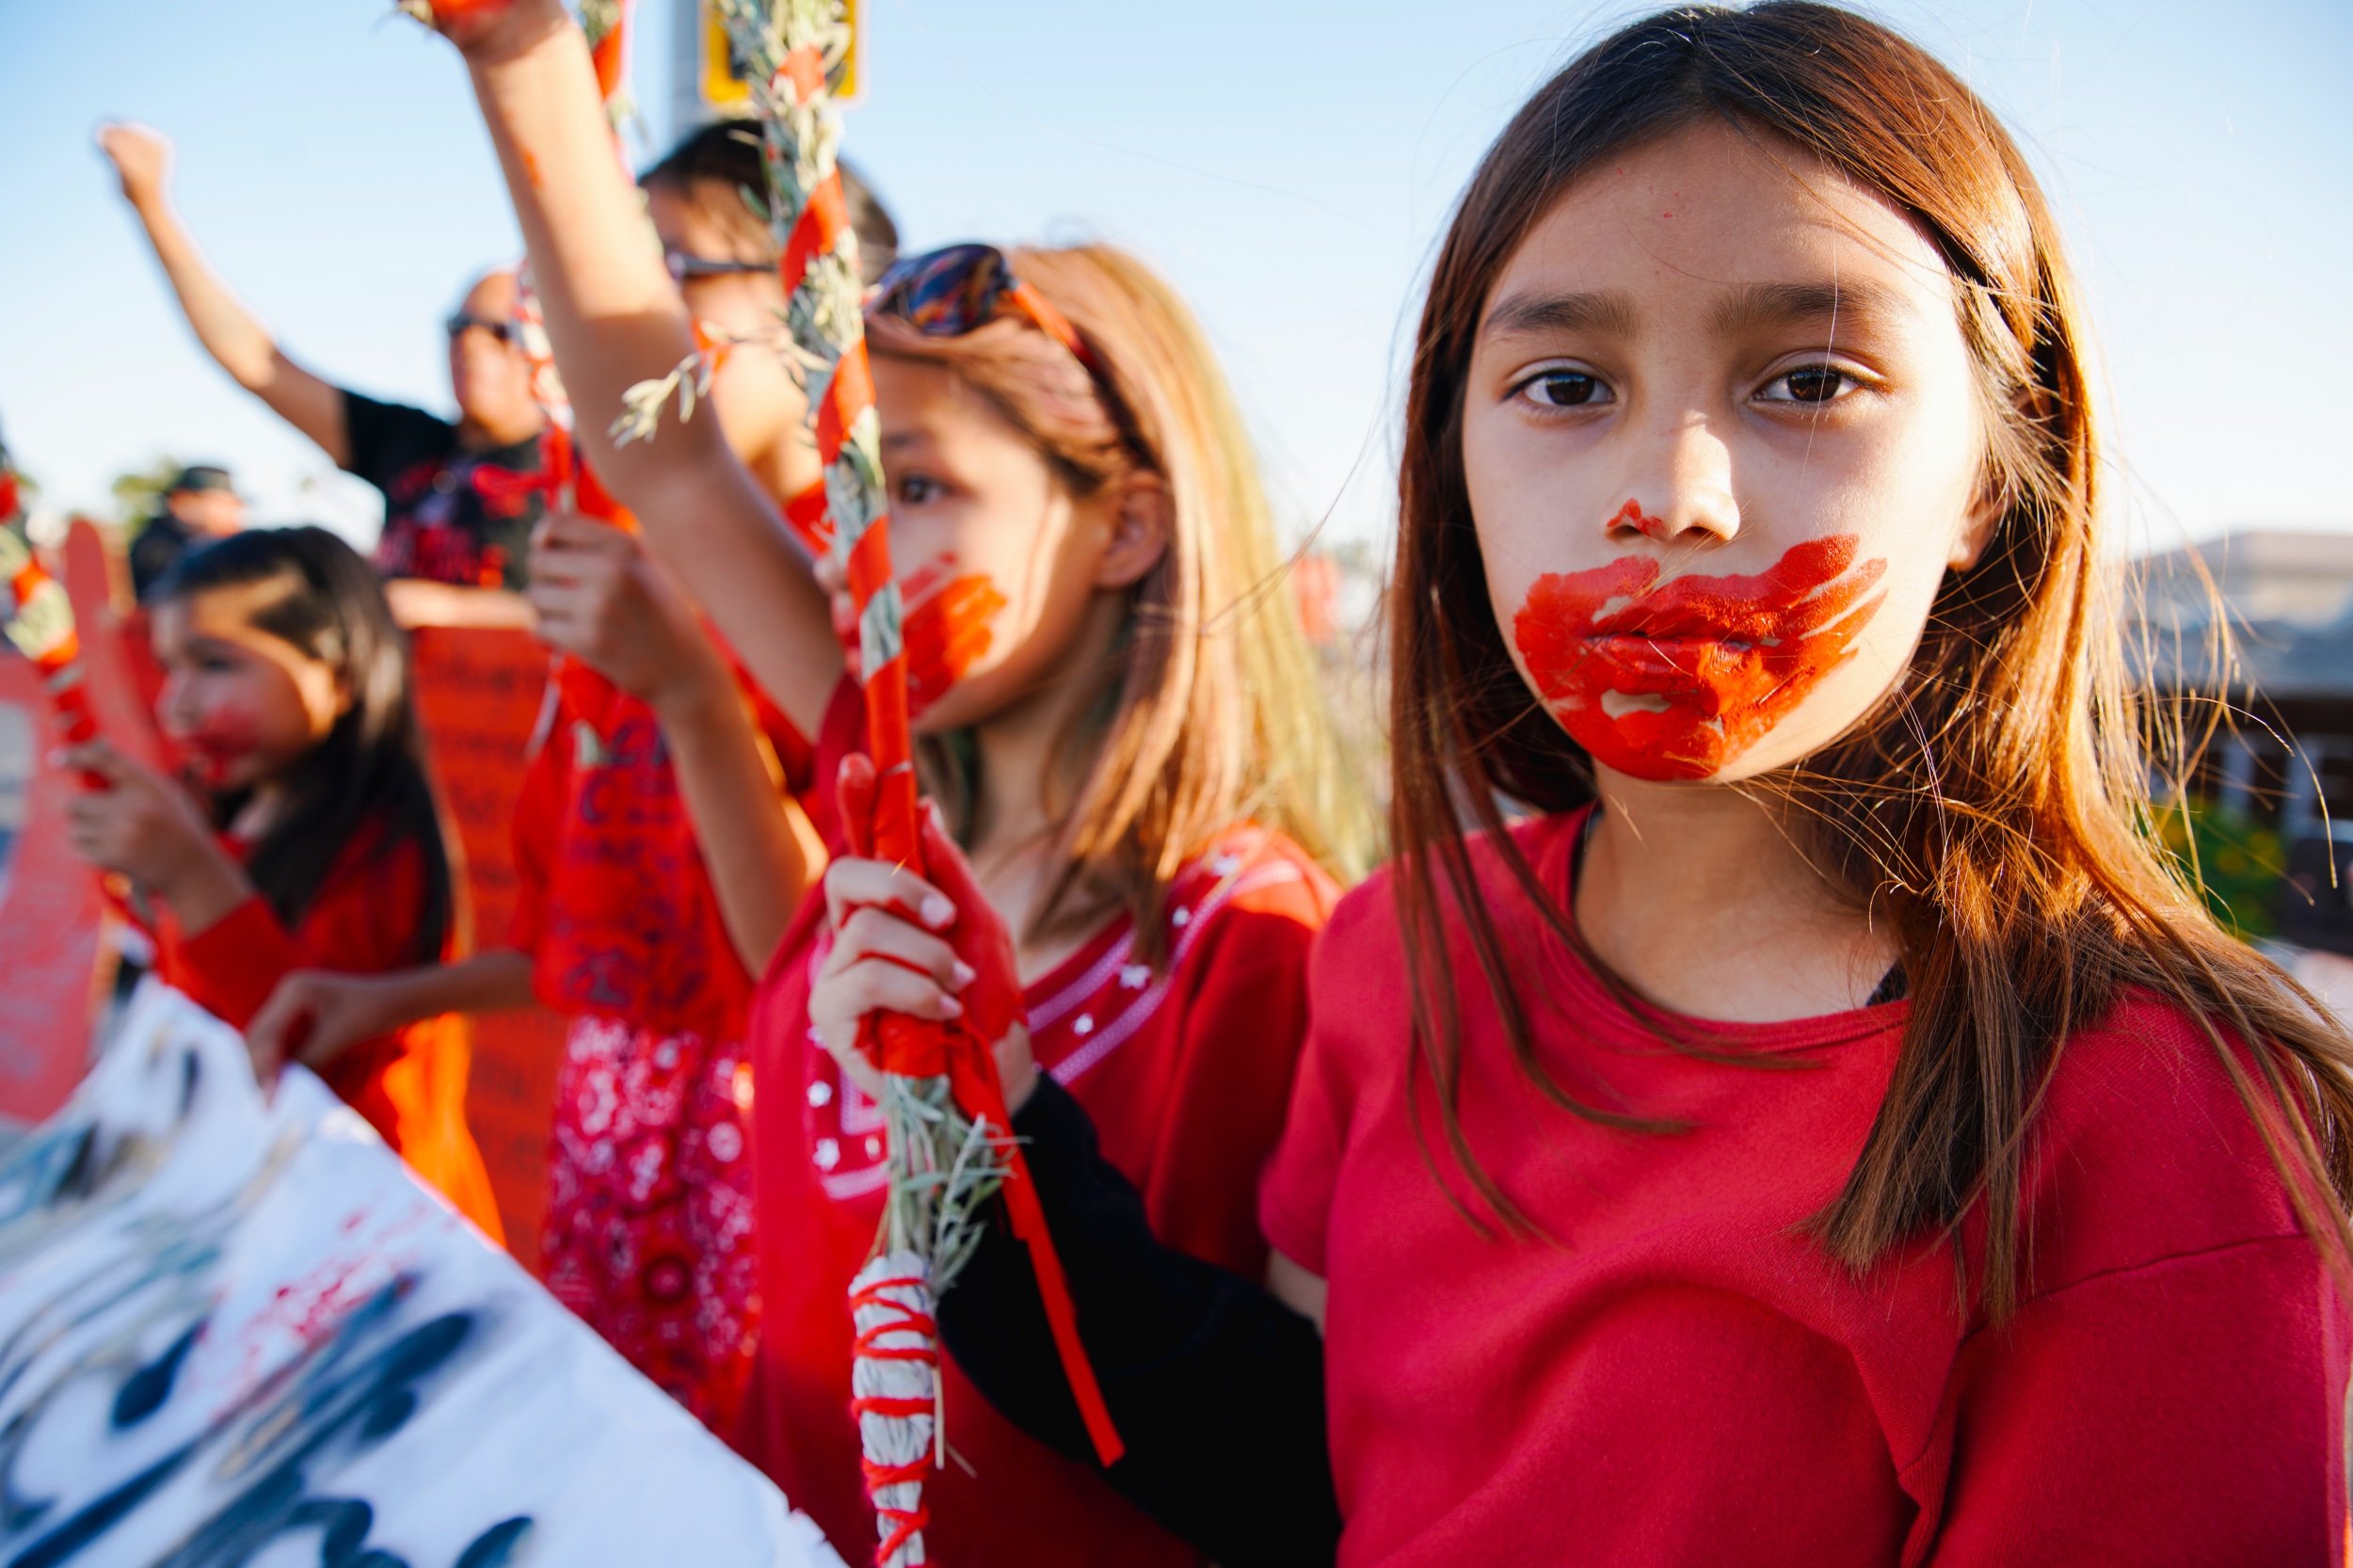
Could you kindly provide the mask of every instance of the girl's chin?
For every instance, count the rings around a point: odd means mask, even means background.
[[[269,771],[249,758],[217,759],[190,751],[181,769],[184,779],[195,788],[216,794],[237,793],[254,789],[266,777]]]

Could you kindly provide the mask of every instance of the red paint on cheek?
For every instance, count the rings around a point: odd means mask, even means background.
[[[907,584],[913,603],[903,626],[911,709],[919,713],[957,683],[987,651],[993,640],[993,621],[1008,601],[985,574],[967,574],[935,585],[917,575]],[[919,586],[925,590],[919,600],[914,595]]]
[[[175,737],[185,753],[198,781],[207,788],[220,788],[239,767],[258,750],[262,743],[262,728],[257,717],[240,709],[222,707],[206,715],[195,728]]]
[[[1855,562],[1856,536],[1843,535],[1797,544],[1764,572],[1753,575],[1681,576],[1660,584],[1658,562],[1630,557],[1585,572],[1546,574],[1536,581],[1513,620],[1514,642],[1548,709],[1569,735],[1603,764],[1636,777],[1694,780],[1714,776],[1749,749],[1849,656],[1854,639],[1884,600],[1872,591],[1886,569],[1882,559]]]

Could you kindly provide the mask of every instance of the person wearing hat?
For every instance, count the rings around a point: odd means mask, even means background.
[[[184,467],[164,492],[158,509],[134,539],[128,553],[136,596],[144,601],[150,590],[193,547],[240,532],[245,525],[245,504],[234,488],[230,471],[217,465],[200,464]]]
[[[392,584],[402,618],[455,618],[429,584],[505,589],[518,624],[528,616],[520,600],[530,532],[539,511],[536,493],[507,479],[537,472],[543,416],[531,392],[528,367],[513,323],[519,285],[512,271],[495,271],[475,280],[444,325],[457,420],[368,397],[335,385],[292,360],[205,263],[169,205],[167,189],[170,145],[153,131],[122,122],[102,126],[97,136],[201,345],[238,383],[318,445],[340,467],[369,482],[385,496],[386,520],[374,559]]]

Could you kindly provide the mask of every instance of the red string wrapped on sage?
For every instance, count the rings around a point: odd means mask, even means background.
[[[888,1141],[888,1192],[873,1254],[850,1287],[854,1328],[853,1408],[859,1426],[867,1485],[877,1513],[877,1564],[888,1568],[925,1563],[923,1485],[944,1448],[934,1305],[983,1238],[987,1202],[1001,1194],[1015,1232],[1029,1249],[1065,1372],[1101,1461],[1115,1462],[1121,1448],[1077,1334],[1075,1314],[1001,1097],[990,1047],[965,1020],[947,1025],[888,1014],[875,1020],[867,1047],[884,1077],[880,1099]],[[825,521],[794,520],[803,538],[822,542],[840,567],[857,613],[867,732],[877,781],[870,840],[857,850],[921,870],[901,594],[892,569],[877,417],[864,336],[858,256],[837,164],[840,121],[834,97],[852,36],[840,0],[717,0],[734,56],[743,63],[761,128],[768,219],[777,241],[790,341],[780,346],[805,384],[824,478]],[[684,413],[712,360],[708,347],[666,378],[632,389],[617,436],[651,436],[662,407],[675,391]]]

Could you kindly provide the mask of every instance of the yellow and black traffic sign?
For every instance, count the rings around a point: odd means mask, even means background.
[[[713,0],[699,0],[700,95],[709,108],[723,114],[740,114],[749,110],[749,91],[740,59],[734,54]],[[851,35],[850,50],[836,94],[837,102],[855,102],[859,95],[865,7],[858,0],[843,0]]]

